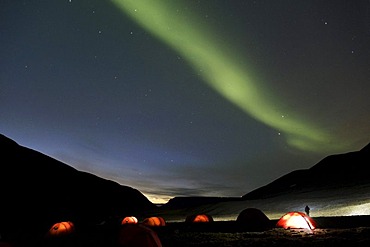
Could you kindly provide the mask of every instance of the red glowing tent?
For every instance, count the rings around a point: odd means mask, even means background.
[[[73,234],[75,231],[75,227],[73,222],[69,221],[61,221],[63,222],[58,222],[53,225],[49,230],[46,235],[48,236],[46,237],[58,237],[67,236]]]
[[[142,223],[143,224],[147,226],[155,227],[156,226],[165,226],[166,224],[166,223],[163,217],[157,216],[153,216],[151,217],[145,218]]]
[[[136,224],[138,223],[138,219],[134,216],[127,216],[122,219],[121,224]]]
[[[285,214],[277,221],[276,226],[276,227],[280,227],[286,229],[298,229],[296,228],[305,229],[311,229],[311,230],[315,229],[317,224],[316,223],[313,219],[303,212],[293,211]]]
[[[205,223],[212,222],[214,221],[212,216],[207,214],[194,214],[186,217],[185,222],[192,223]]]

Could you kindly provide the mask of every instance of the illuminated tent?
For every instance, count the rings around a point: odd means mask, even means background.
[[[47,237],[58,237],[70,235],[74,233],[75,232],[75,228],[74,224],[70,221],[61,221],[63,222],[58,222],[53,225],[52,226],[47,233]]]
[[[162,244],[156,232],[150,228],[144,225],[140,224],[125,224],[121,226],[121,227],[118,234],[118,246],[123,247],[162,247]]]
[[[121,222],[121,224],[137,224],[138,222],[137,218],[134,216],[127,216],[123,218]]]
[[[145,218],[142,223],[145,225],[150,226],[165,226],[166,224],[166,223],[163,217],[157,216],[153,216],[151,217]]]
[[[185,222],[192,223],[199,223],[214,222],[213,217],[207,214],[193,214],[195,215],[190,215],[186,217]]]
[[[302,212],[292,211],[293,212],[289,212],[284,215],[277,221],[276,226],[276,227],[280,227],[286,229],[294,229],[298,228],[305,229],[310,229],[312,230],[316,228],[316,222],[310,217],[306,214]]]
[[[262,230],[266,230],[270,228],[271,228],[271,224],[270,220],[260,209],[254,208],[247,208],[240,212],[236,220],[239,223],[244,227],[248,228],[250,230],[255,230],[257,231]]]

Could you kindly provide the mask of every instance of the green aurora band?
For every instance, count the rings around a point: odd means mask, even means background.
[[[112,0],[115,5],[127,15],[153,35],[169,46],[183,57],[194,70],[198,71],[204,81],[226,99],[230,101],[255,119],[283,133],[286,138],[288,144],[296,148],[303,150],[322,153],[336,150],[340,150],[344,148],[335,138],[328,133],[322,130],[313,124],[306,121],[301,121],[291,112],[286,113],[286,107],[282,107],[276,100],[274,101],[264,93],[261,87],[257,87],[257,80],[251,77],[236,59],[237,56],[224,52],[223,46],[217,43],[216,39],[212,38],[208,28],[204,28],[196,21],[198,17],[194,14],[185,16],[178,11],[179,7],[174,5],[174,1],[152,0]],[[287,115],[290,117],[281,117]]]

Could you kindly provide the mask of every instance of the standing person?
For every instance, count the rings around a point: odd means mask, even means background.
[[[309,217],[309,213],[310,209],[308,205],[306,205],[304,210],[305,210],[306,213]]]

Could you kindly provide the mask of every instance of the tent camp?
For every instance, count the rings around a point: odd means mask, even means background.
[[[190,223],[201,223],[214,222],[213,217],[207,214],[193,214],[195,215],[190,215],[186,217],[185,222]]]
[[[276,226],[276,227],[280,227],[286,229],[298,229],[296,228],[305,229],[311,229],[311,230],[315,229],[317,224],[316,223],[313,219],[303,212],[293,211],[285,214],[277,221]]]
[[[162,247],[162,244],[156,232],[150,228],[144,225],[140,224],[125,224],[121,226],[121,227],[118,234],[118,245],[122,247]]]
[[[271,228],[271,222],[269,218],[259,209],[255,208],[247,208],[240,212],[236,220],[236,221],[244,227],[246,227],[248,230],[261,231]]]

